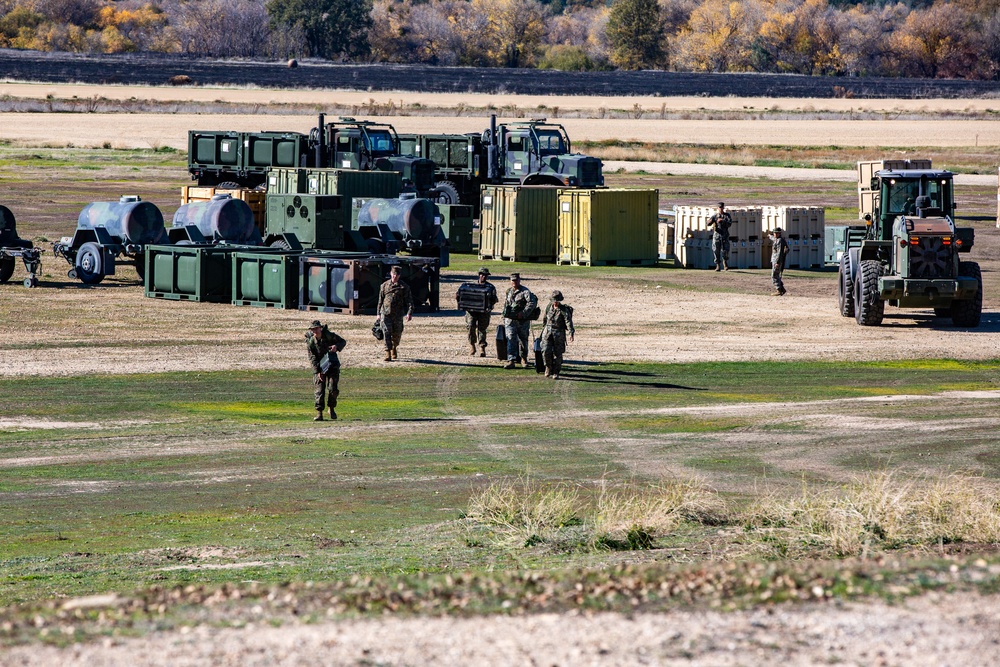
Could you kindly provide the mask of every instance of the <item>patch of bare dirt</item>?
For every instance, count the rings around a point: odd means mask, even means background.
[[[49,665],[100,667],[140,665],[182,667],[201,665],[244,667],[271,665],[378,665],[386,667],[421,665],[466,667],[470,665],[544,665],[553,667],[663,665],[728,667],[778,664],[796,666],[831,664],[930,667],[975,665],[982,667],[1000,666],[1000,608],[992,596],[928,594],[893,606],[881,602],[788,605],[727,613],[711,611],[682,611],[660,614],[544,614],[514,617],[464,618],[407,618],[287,625],[276,629],[260,622],[235,630],[205,625],[128,640],[108,639],[96,645],[13,647],[0,660],[4,665],[29,667]]]

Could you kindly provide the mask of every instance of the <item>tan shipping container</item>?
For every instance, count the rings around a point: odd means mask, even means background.
[[[480,238],[479,258],[484,259],[535,262],[554,262],[557,256],[558,202],[559,188],[551,186],[527,186],[483,185],[481,193]]]
[[[932,169],[932,159],[889,159],[888,160],[858,161],[857,165],[858,177],[858,220],[862,219],[869,214],[874,215],[874,202],[877,192],[871,189],[871,181],[877,171],[884,170],[927,170]]]
[[[562,264],[585,265],[651,265],[657,262],[658,189],[559,189],[558,263]]]

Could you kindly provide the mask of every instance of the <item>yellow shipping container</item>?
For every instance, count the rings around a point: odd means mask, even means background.
[[[480,241],[479,258],[486,259],[538,262],[554,262],[556,257],[558,214],[558,188],[551,186],[513,186],[483,185],[481,192]]]
[[[562,264],[585,265],[655,265],[658,257],[657,237],[658,231],[658,189],[559,189],[558,263]]]

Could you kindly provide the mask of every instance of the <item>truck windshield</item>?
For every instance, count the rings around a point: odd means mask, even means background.
[[[951,183],[950,179],[925,179],[925,191],[921,191],[921,181],[917,179],[906,180],[894,179],[888,183],[888,189],[884,196],[886,207],[885,213],[893,215],[908,215],[916,213],[915,206],[916,198],[920,196],[927,196],[930,200],[930,206],[939,208],[947,215],[951,215],[951,197],[950,193]]]
[[[564,154],[566,150],[562,134],[558,129],[537,129],[536,133],[538,141],[538,149],[540,155],[555,155]]]
[[[370,130],[366,133],[369,150],[373,153],[379,153],[392,154],[395,152],[395,148],[392,136],[390,132],[386,130]]]

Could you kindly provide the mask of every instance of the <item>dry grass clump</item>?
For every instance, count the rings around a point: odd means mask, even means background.
[[[490,530],[493,540],[508,546],[519,545],[531,546],[544,543],[564,548],[568,546],[622,549],[651,549],[657,540],[677,529],[686,520],[698,520],[717,516],[723,506],[717,495],[698,482],[686,481],[643,486],[633,485],[613,487],[603,482],[596,497],[584,495],[580,489],[561,484],[545,486],[526,479],[498,481],[472,496],[465,518]]]
[[[812,489],[804,486],[801,496],[786,499],[769,493],[755,502],[746,511],[743,522],[748,535],[777,556],[811,555],[864,556],[869,552],[956,542],[1000,543],[1000,506],[995,495],[981,480],[953,475],[936,480],[902,480],[890,473],[869,474],[838,489]]]

